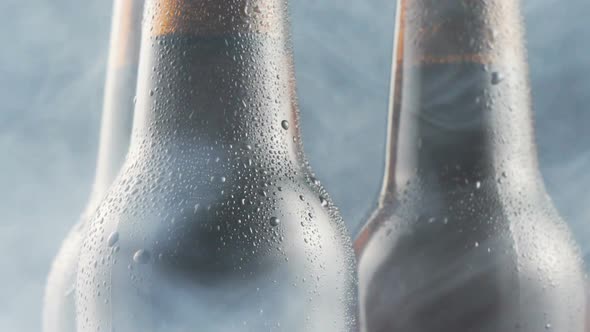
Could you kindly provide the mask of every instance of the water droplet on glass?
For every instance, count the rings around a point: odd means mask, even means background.
[[[246,16],[250,16],[249,9],[249,1],[246,1],[246,2],[243,8],[243,11]]]
[[[271,217],[270,220],[270,225],[274,227],[278,226],[280,223],[280,219],[276,217]]]
[[[496,85],[500,83],[503,79],[503,77],[501,73],[497,72],[492,72],[491,77],[491,83],[494,85]]]
[[[323,206],[324,207],[328,205],[328,203],[326,199],[322,196],[320,196],[320,200],[321,206]]]
[[[110,247],[114,246],[117,242],[119,238],[119,236],[118,232],[115,231],[110,234],[107,240],[107,243],[109,247]]]
[[[289,128],[289,122],[287,120],[283,120],[281,123],[282,128],[286,130],[290,129]]]
[[[143,264],[147,263],[149,260],[150,255],[149,254],[146,250],[142,249],[136,251],[133,257],[133,259],[136,263]]]

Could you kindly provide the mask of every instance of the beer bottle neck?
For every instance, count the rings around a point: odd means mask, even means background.
[[[129,147],[133,115],[133,105],[137,76],[137,70],[141,37],[141,23],[144,0],[114,0],[113,17],[111,30],[109,54],[107,68],[97,163],[94,184],[88,209],[92,209],[95,202],[100,201],[113,181],[122,165]]]
[[[417,181],[427,186],[435,182],[449,189],[454,186],[473,185],[480,181],[495,181],[506,175],[524,176],[537,175],[537,168],[527,70],[518,1],[491,0],[487,1],[457,0],[399,0],[394,60],[392,75],[387,163],[383,192],[384,198],[409,182]]]
[[[287,24],[287,6],[285,0],[235,0],[229,1],[207,0],[200,1],[178,0],[150,0],[146,13],[138,88],[138,99],[132,146],[136,148],[160,148],[164,145],[181,145],[191,149],[197,146],[254,148],[297,151],[298,139],[298,121],[292,56]]]

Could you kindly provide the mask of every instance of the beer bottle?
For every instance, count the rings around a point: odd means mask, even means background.
[[[354,253],[339,213],[310,169],[302,150],[286,0],[147,0],[141,48],[136,108],[130,151],[120,175],[93,217],[82,249],[77,280],[78,331],[286,331],[333,332],[353,331],[356,327],[356,287]]]
[[[85,227],[89,216],[96,209],[97,205],[116,176],[124,160],[130,140],[136,79],[139,54],[140,32],[143,0],[114,0],[114,7],[108,63],[98,157],[94,182],[89,201],[78,222],[66,237],[51,267],[45,291],[43,315],[43,332],[76,332],[74,296],[75,282],[79,252]]]
[[[354,243],[359,263],[360,326],[363,332],[496,332],[583,331],[585,306],[583,268],[579,251],[566,225],[560,218],[545,190],[538,167],[535,148],[527,68],[519,1],[491,0],[399,0],[392,80],[386,170],[380,203]]]

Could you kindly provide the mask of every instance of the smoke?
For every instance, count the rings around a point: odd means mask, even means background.
[[[0,97],[2,108],[0,119],[0,182],[2,186],[0,193],[0,247],[4,252],[1,281],[4,295],[0,303],[0,331],[39,331],[42,293],[49,265],[58,248],[60,240],[76,220],[88,196],[95,158],[110,18],[109,5],[102,1],[88,1],[77,3],[73,1],[28,1],[9,0],[0,2],[0,16],[3,26],[0,32],[4,45],[0,54]]]
[[[0,37],[4,42],[0,57],[0,228],[0,250],[4,253],[0,283],[4,286],[0,309],[0,331],[39,331],[42,292],[47,272],[61,240],[76,220],[88,196],[94,170],[110,22],[111,2],[102,0],[5,0],[0,3]],[[294,44],[305,148],[314,169],[340,208],[349,228],[353,231],[374,203],[382,174],[390,59],[395,4],[393,0],[356,1],[348,0],[291,0]],[[584,38],[590,33],[586,18],[590,12],[590,2],[583,0],[524,0],[538,143],[542,171],[557,208],[570,224],[587,253],[590,234],[588,196],[586,188],[590,185],[590,131],[586,128],[590,121],[590,78],[589,48]]]
[[[388,100],[395,11],[395,1],[384,0],[374,1],[324,1],[302,0],[291,2],[295,61],[305,148],[312,166],[326,186],[340,209],[351,232],[355,232],[361,219],[368,215],[375,205],[384,169],[384,158]]]
[[[590,27],[584,23],[582,18],[590,13],[590,2],[575,0],[566,4],[555,0],[523,1],[527,35],[533,102],[536,118],[536,134],[541,168],[549,193],[563,218],[568,222],[583,250],[586,257],[590,256],[590,222],[590,208],[586,202],[589,196],[587,188],[590,183],[590,141],[590,133],[587,129],[590,119],[588,108],[590,97],[587,91],[590,86],[590,63],[587,43],[580,42],[579,37],[590,33]],[[545,22],[555,22],[550,28]]]

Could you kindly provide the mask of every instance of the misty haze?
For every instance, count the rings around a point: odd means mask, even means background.
[[[0,249],[4,254],[0,279],[3,291],[0,303],[0,331],[34,332],[40,330],[43,291],[50,265],[63,239],[80,216],[89,196],[95,169],[111,18],[112,1],[100,0],[5,0],[0,3],[0,35],[5,42],[0,55],[0,202]],[[391,54],[395,13],[395,0],[354,1],[350,0],[291,0],[291,6],[296,72],[305,151],[316,174],[339,208],[350,233],[354,235],[375,205],[383,174]],[[586,256],[590,261],[590,208],[588,204],[590,180],[590,113],[587,109],[590,104],[590,23],[590,0],[523,0],[537,143],[541,169],[548,190],[560,214],[570,225]]]

